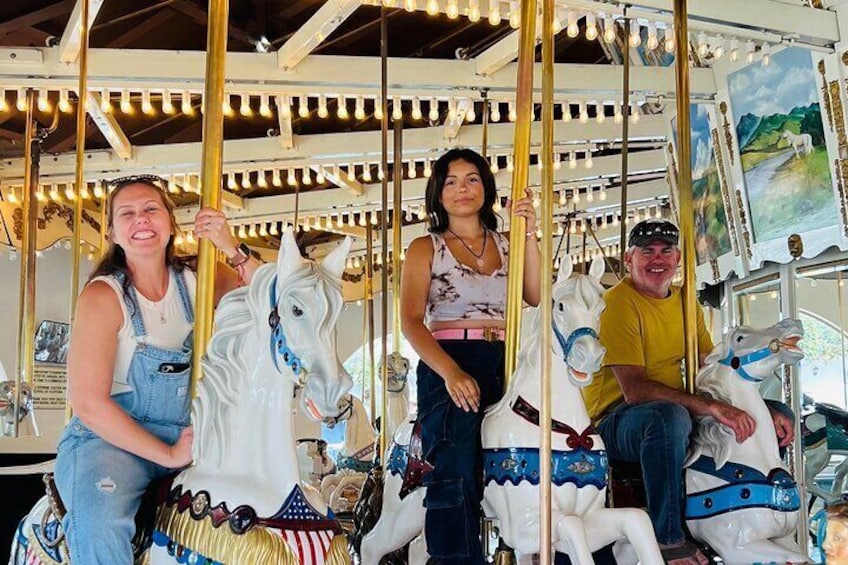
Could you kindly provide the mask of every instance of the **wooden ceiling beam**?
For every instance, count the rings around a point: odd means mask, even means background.
[[[68,13],[72,10],[75,0],[64,0],[38,10],[32,11],[13,19],[0,23],[0,37],[13,33],[22,28],[36,25],[45,21],[53,19]]]

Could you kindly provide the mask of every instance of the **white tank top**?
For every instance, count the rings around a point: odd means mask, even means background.
[[[177,283],[169,270],[169,281],[166,293],[162,300],[156,302],[149,300],[136,291],[136,294],[146,333],[143,339],[145,344],[165,349],[180,350],[186,337],[193,327],[187,320],[182,306]],[[96,277],[93,281],[102,281],[108,284],[117,294],[123,315],[123,322],[119,330],[111,393],[113,395],[131,391],[132,387],[127,382],[129,368],[137,343],[130,315],[128,311],[120,282],[112,275]],[[194,307],[196,288],[196,278],[193,272],[186,268],[179,276],[184,276],[187,292]]]

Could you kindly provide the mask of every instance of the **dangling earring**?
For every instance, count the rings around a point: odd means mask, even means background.
[[[439,218],[436,212],[432,210],[429,214],[431,226],[434,228],[438,228],[439,226]]]

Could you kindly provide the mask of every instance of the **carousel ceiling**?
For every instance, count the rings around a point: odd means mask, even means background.
[[[504,197],[511,183],[518,2],[501,0],[388,0],[388,86],[390,119],[403,122],[401,170],[395,171],[391,133],[388,171],[381,171],[380,96],[380,6],[365,0],[231,0],[229,21],[224,136],[224,202],[240,236],[255,246],[275,249],[283,226],[293,221],[297,202],[302,246],[315,253],[344,234],[356,235],[355,253],[362,253],[368,224],[378,224],[382,176],[403,178],[403,243],[423,232],[423,196],[431,161],[450,146],[482,147],[483,138]],[[179,206],[180,222],[189,226],[199,191],[207,6],[199,0],[89,0],[92,19],[88,72],[85,178],[89,184],[78,191],[73,186],[81,0],[4,0],[0,7],[0,212],[7,227],[7,243],[15,244],[13,214],[21,195],[26,89],[36,89],[35,117],[43,129],[54,125],[42,144],[40,200],[62,207],[81,194],[92,217],[97,219],[103,180],[129,174],[150,173],[163,175]],[[622,51],[626,42],[643,48],[632,56],[628,183],[630,215],[666,214],[668,194],[668,119],[662,114],[675,93],[670,0],[634,0],[626,12],[639,23],[633,36],[623,38],[623,3],[587,0],[558,1],[555,52],[555,188],[560,196],[555,218],[562,233],[569,214],[578,216],[569,228],[577,235],[593,225],[602,244],[617,236],[622,164],[621,149],[622,123],[629,110],[622,107]],[[828,51],[839,38],[835,13],[790,0],[691,0],[689,4],[692,57],[691,88],[694,100],[712,101],[717,90],[710,65],[723,57],[767,57],[772,47],[789,42]],[[538,155],[541,123],[533,124],[530,185],[539,185]],[[537,120],[540,77],[537,69],[535,95]]]

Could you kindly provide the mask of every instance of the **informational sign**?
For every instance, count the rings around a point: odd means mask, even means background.
[[[63,366],[36,364],[34,368],[33,383],[33,397],[35,409],[64,409],[66,399],[67,377],[66,368]]]

